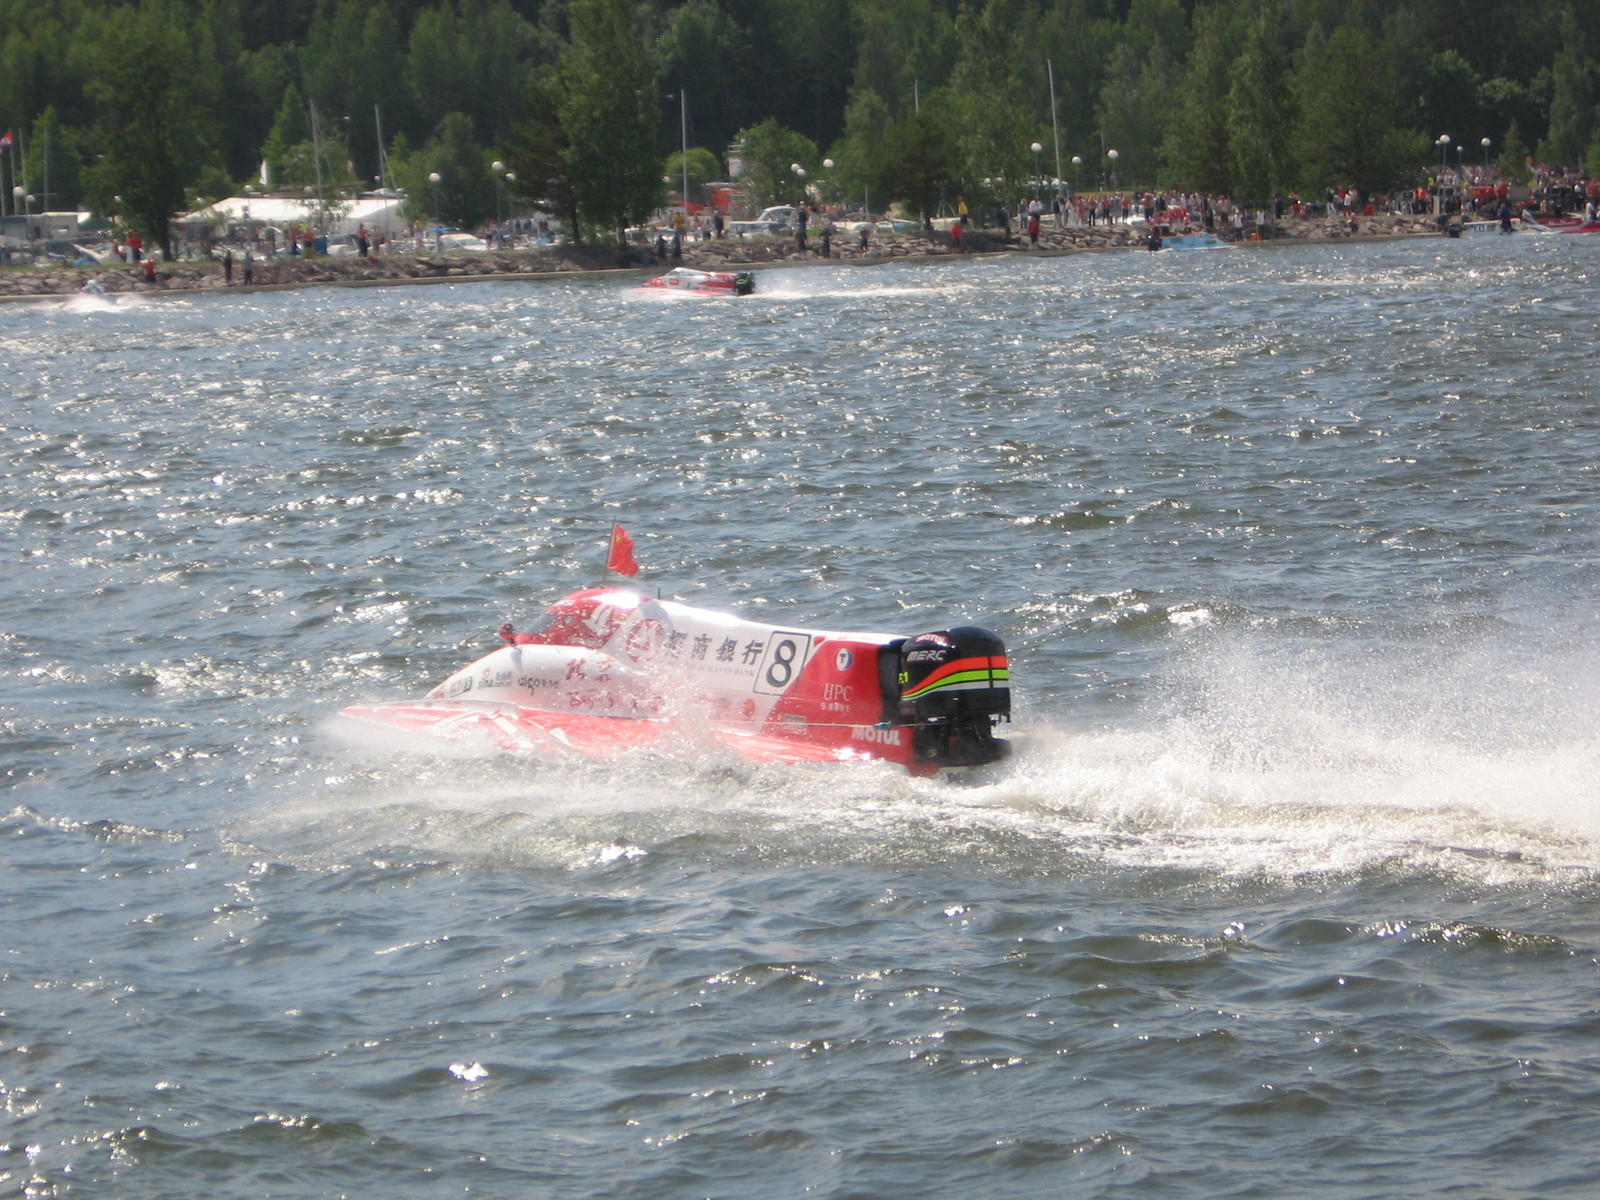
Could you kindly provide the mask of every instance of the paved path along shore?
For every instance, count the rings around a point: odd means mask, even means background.
[[[373,286],[486,278],[560,276],[600,271],[647,273],[678,265],[714,270],[745,266],[792,266],[829,261],[866,265],[949,256],[955,252],[947,234],[895,233],[875,230],[865,252],[854,234],[841,232],[832,239],[830,260],[819,257],[819,239],[813,236],[806,254],[798,252],[793,238],[734,239],[686,242],[680,265],[643,263],[641,249],[631,249],[628,261],[614,245],[482,252],[397,252],[371,258],[329,257],[257,260],[253,290],[314,286]],[[129,266],[10,268],[0,273],[0,300],[60,297],[80,293],[89,281],[97,280],[106,293],[191,293],[228,288],[220,260],[184,260],[159,265],[156,283],[147,282],[141,269]],[[972,230],[963,253],[972,256],[992,253],[1056,255],[1091,251],[1146,248],[1144,226],[1126,224],[1059,230],[1048,222],[1035,249],[1024,236],[1003,240],[997,230]],[[1440,235],[1428,218],[1380,215],[1343,223],[1324,219],[1285,219],[1264,244]],[[235,258],[233,287],[241,288],[242,264]]]

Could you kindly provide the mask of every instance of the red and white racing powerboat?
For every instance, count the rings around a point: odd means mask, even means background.
[[[1600,232],[1600,220],[1592,220],[1582,216],[1558,216],[1537,218],[1524,211],[1522,217],[1524,227],[1541,232],[1570,234],[1575,233],[1591,233]]]
[[[729,272],[702,271],[684,267],[677,267],[663,275],[646,280],[641,286],[647,288],[707,295],[750,295],[754,290],[754,273],[749,271]]]
[[[1010,718],[1009,666],[1002,640],[983,628],[964,626],[910,635],[829,632],[763,624],[623,589],[595,588],[574,593],[553,604],[529,630],[501,626],[502,646],[446,678],[422,700],[345,708],[339,716],[347,723],[402,731],[414,747],[418,736],[467,748],[490,748],[537,757],[613,759],[645,747],[668,752],[698,746],[761,762],[839,762],[886,759],[921,777],[992,763],[1007,755],[1009,743],[995,736],[995,725]]]

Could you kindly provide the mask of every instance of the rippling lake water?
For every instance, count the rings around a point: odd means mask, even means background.
[[[164,1197],[1101,1197],[1592,1197],[1600,1158],[1600,545],[1600,376],[1595,353],[1600,237],[1519,237],[766,271],[749,300],[642,299],[614,281],[512,282],[4,307],[0,629],[0,1195]],[[907,779],[880,765],[818,769],[647,758],[597,766],[407,757],[337,743],[326,722],[342,704],[415,696],[493,643],[493,629],[597,578],[612,520],[634,534],[646,588],[780,623],[906,631],[976,621],[1007,640],[1016,690],[1015,759],[973,787]]]

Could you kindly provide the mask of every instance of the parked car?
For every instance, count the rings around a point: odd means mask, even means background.
[[[753,221],[731,221],[728,226],[729,232],[733,234],[755,234],[776,235],[794,230],[798,224],[798,209],[792,206],[776,206],[763,209]]]

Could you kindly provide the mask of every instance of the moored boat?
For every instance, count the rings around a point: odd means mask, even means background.
[[[1190,232],[1162,237],[1160,248],[1171,250],[1225,250],[1233,248],[1214,234],[1203,231]]]

